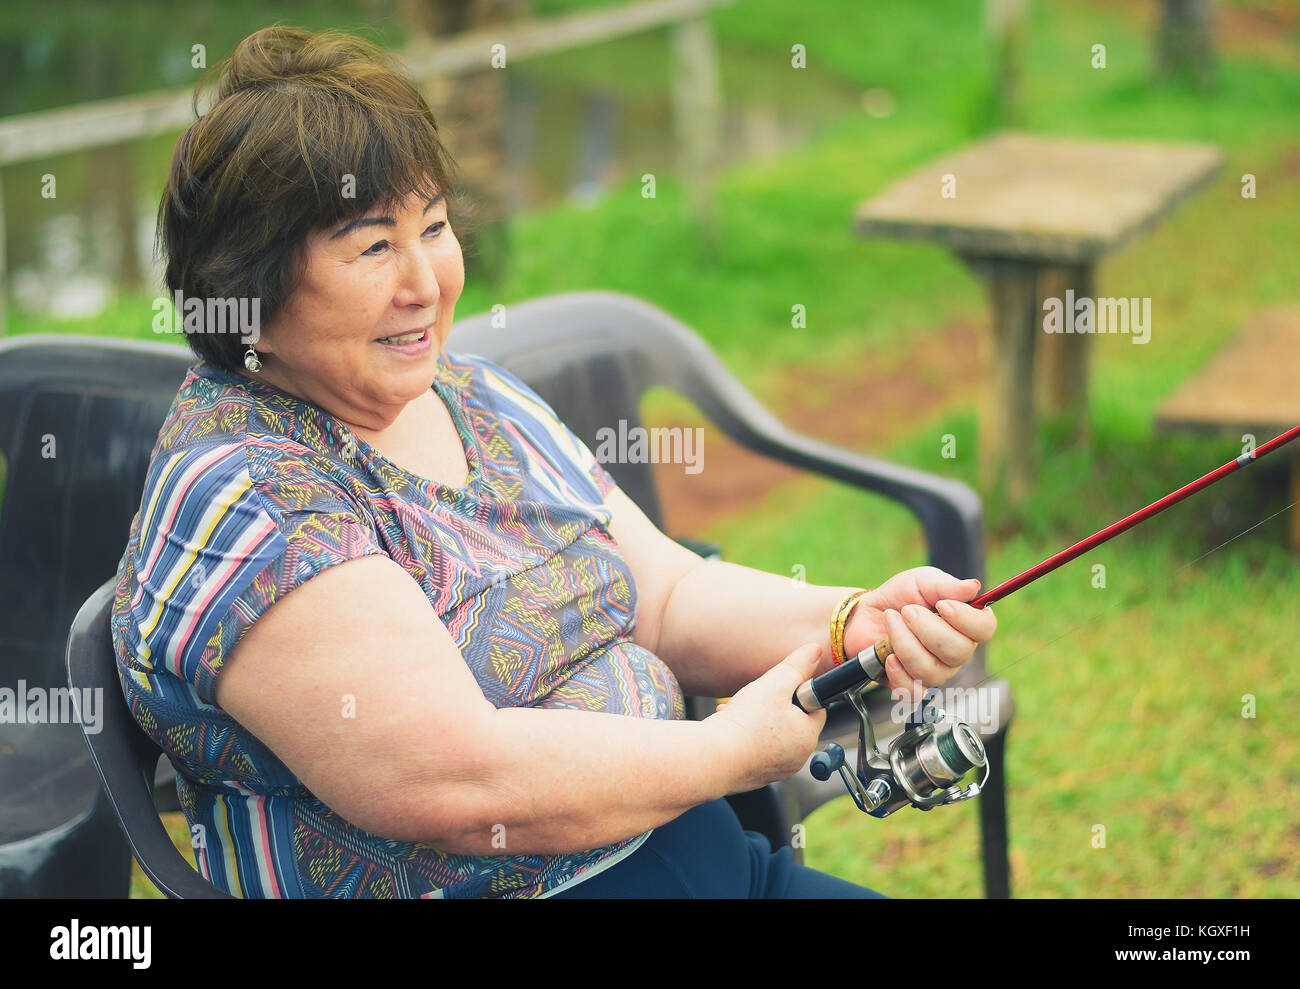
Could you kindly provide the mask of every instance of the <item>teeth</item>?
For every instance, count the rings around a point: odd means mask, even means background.
[[[424,336],[424,330],[388,338],[381,338],[379,342],[397,344],[405,344],[419,341]]]

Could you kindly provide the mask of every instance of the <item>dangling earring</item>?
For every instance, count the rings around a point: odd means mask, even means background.
[[[250,343],[244,357],[244,363],[247,370],[253,373],[259,372],[262,368],[262,363],[257,353]]]

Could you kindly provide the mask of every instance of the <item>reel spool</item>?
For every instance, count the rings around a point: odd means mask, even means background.
[[[837,771],[859,810],[881,819],[908,805],[924,810],[976,797],[988,779],[989,765],[984,747],[976,730],[937,708],[924,708],[926,720],[907,729],[893,741],[887,753],[879,749],[862,695],[871,684],[866,684],[845,694],[860,716],[859,739],[856,773],[846,765],[844,748],[836,743],[829,743],[823,751],[813,755],[809,770],[816,779],[826,781]],[[982,778],[962,789],[959,782],[974,770],[983,770]]]

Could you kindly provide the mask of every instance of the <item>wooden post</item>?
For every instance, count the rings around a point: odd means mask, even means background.
[[[1047,415],[1065,418],[1076,425],[1076,437],[1086,437],[1088,433],[1088,402],[1089,364],[1092,347],[1092,334],[1044,333],[1041,343],[1043,350],[1041,357],[1043,410]],[[1043,282],[1044,288],[1053,296],[1065,301],[1067,290],[1072,290],[1074,299],[1093,297],[1094,277],[1092,264],[1055,268]],[[1040,304],[1038,315],[1038,328],[1041,333],[1043,312]],[[1071,319],[1073,314],[1067,310],[1064,314],[1066,320]]]
[[[672,88],[676,129],[681,155],[681,170],[691,212],[699,225],[703,240],[710,245],[716,243],[716,221],[713,199],[713,184],[722,124],[720,89],[715,40],[709,23],[703,16],[680,22],[672,28]]]
[[[986,364],[991,374],[982,401],[979,428],[981,482],[995,498],[1002,494],[1008,507],[1022,503],[1032,484],[1035,429],[1034,396],[1034,353],[1040,327],[1038,319],[1038,266],[1030,262],[965,257],[966,261],[988,284],[992,306],[990,334],[991,358]]]

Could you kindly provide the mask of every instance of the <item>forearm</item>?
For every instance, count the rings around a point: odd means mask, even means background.
[[[471,855],[552,854],[592,849],[660,827],[695,805],[741,790],[746,767],[744,753],[733,750],[725,735],[706,722],[651,719],[559,709],[504,708],[489,716],[473,767],[457,801],[460,828],[431,842],[444,851]]]
[[[673,671],[687,696],[730,696],[785,658],[790,652],[812,641],[824,647],[819,673],[831,668],[830,619],[833,608],[852,588],[809,585],[781,576],[721,561],[705,561],[681,575],[668,598],[659,626],[655,652]]]

